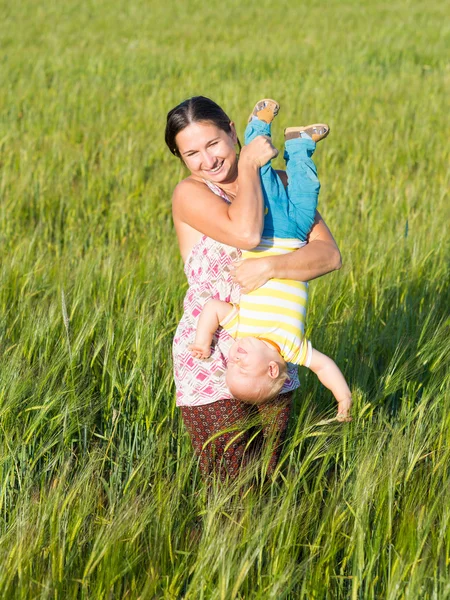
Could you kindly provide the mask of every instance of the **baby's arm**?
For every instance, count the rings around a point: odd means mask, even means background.
[[[189,344],[188,348],[194,358],[206,359],[210,356],[212,339],[216,330],[218,329],[220,322],[233,310],[233,305],[223,301],[217,300],[210,300],[205,305],[199,317],[194,344]]]
[[[312,349],[312,355],[309,367],[318,377],[322,384],[332,392],[338,403],[338,409],[337,420],[342,421],[351,421],[350,411],[352,402],[350,390],[342,373],[333,360],[319,351]]]

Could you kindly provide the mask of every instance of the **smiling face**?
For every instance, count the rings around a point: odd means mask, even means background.
[[[231,132],[227,133],[211,122],[203,121],[191,123],[178,133],[175,139],[178,150],[182,159],[194,178],[202,180],[207,179],[213,182],[222,183],[234,181],[237,176],[237,157],[235,146],[237,139],[234,124],[230,122]]]
[[[276,349],[262,340],[252,337],[245,337],[236,341],[230,349],[228,357],[228,365],[226,377],[226,382],[232,394],[237,398],[245,402],[260,404],[275,396],[281,388],[286,378],[286,364]]]

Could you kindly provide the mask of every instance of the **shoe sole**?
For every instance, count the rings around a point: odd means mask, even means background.
[[[256,103],[254,108],[247,121],[250,122],[254,116],[268,124],[272,123],[273,120],[277,115],[281,106],[275,100],[267,98],[261,100]],[[262,109],[257,111],[257,106],[263,102],[271,104],[268,107],[267,105]]]
[[[287,127],[284,131],[285,140],[294,139],[300,135],[293,135],[295,134],[299,134],[302,132],[306,132],[316,143],[327,137],[330,131],[329,125],[323,123],[319,123],[301,127]],[[313,131],[316,129],[325,129],[324,133],[317,133]]]

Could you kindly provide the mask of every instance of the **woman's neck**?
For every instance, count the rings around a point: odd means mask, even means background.
[[[222,189],[231,200],[234,199],[237,193],[238,189],[238,185],[237,180],[235,182],[231,183],[225,183],[215,184]]]
[[[222,182],[217,183],[212,181],[212,183],[217,186],[221,189],[229,196],[233,199],[236,195],[238,190],[238,164],[236,160],[235,166],[232,173],[230,173],[230,177],[226,180]]]

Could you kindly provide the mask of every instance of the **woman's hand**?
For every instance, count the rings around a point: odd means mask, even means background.
[[[270,137],[261,135],[256,137],[247,145],[243,147],[240,153],[239,164],[248,162],[254,166],[261,167],[278,155],[278,150],[273,145]]]
[[[239,284],[242,293],[248,293],[264,285],[271,277],[269,266],[269,262],[264,258],[258,258],[256,259],[250,258],[248,259],[234,262],[230,269],[230,272],[234,282]]]

